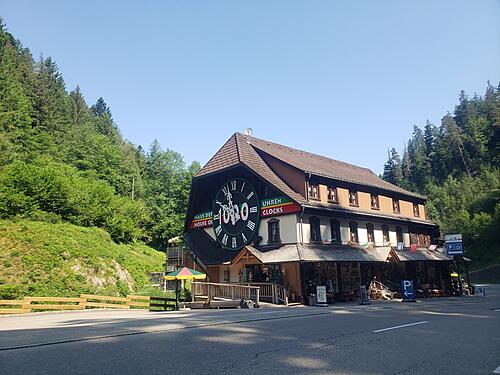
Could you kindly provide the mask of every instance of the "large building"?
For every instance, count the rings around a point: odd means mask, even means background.
[[[193,178],[185,229],[185,240],[212,282],[224,282],[277,283],[287,288],[290,300],[304,302],[317,285],[325,285],[329,300],[342,300],[357,295],[361,285],[367,285],[374,279],[387,285],[397,285],[402,278],[413,279],[419,288],[434,288],[445,290],[450,286],[449,269],[451,261],[436,245],[439,234],[438,227],[427,218],[426,197],[400,188],[381,179],[371,170],[256,138],[250,135],[235,133]]]

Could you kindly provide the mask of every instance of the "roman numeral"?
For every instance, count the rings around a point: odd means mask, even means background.
[[[229,193],[229,188],[227,185],[222,188],[223,193],[227,196]]]
[[[257,213],[257,206],[255,206],[253,207],[250,208],[250,213]]]
[[[216,236],[217,236],[221,233],[222,229],[221,225],[220,225],[216,227],[215,232],[216,232]]]
[[[232,180],[234,181],[231,181],[231,190],[234,190],[232,191],[236,190],[237,181],[236,180]]]
[[[244,233],[241,234],[242,236],[243,243],[246,243],[247,242],[247,238],[245,237]]]
[[[249,200],[254,194],[254,193],[252,190],[248,196],[247,195],[247,200]]]
[[[227,245],[228,239],[228,235],[225,233],[221,242],[225,245]]]
[[[213,216],[213,220],[216,221],[220,220],[220,214],[216,214]]]
[[[255,228],[255,223],[253,221],[249,220],[247,224],[247,227],[251,229],[253,231]]]
[[[245,186],[245,182],[244,181],[240,190],[242,193]]]
[[[235,248],[237,247],[237,241],[236,237],[232,237],[232,247]]]

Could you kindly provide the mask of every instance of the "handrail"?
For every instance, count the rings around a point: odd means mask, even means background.
[[[270,298],[273,304],[280,304],[288,305],[288,290],[283,286],[277,283],[271,282],[239,282],[234,284],[241,285],[245,285],[252,286],[250,285],[259,286],[261,290],[260,296],[264,298]]]
[[[260,287],[256,286],[243,285],[223,283],[201,282],[192,282],[192,301],[194,302],[197,297],[206,297],[210,301],[216,298],[239,299],[246,299],[254,301],[257,306],[259,304],[260,296]]]

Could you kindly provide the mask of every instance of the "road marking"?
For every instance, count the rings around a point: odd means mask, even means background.
[[[428,321],[421,321],[419,322],[402,325],[391,327],[386,328],[373,331],[375,333],[377,333],[385,331],[397,329],[407,327],[421,324],[428,323]]]
[[[500,308],[496,308],[498,309],[493,309],[494,312],[496,312],[500,311]]]
[[[495,374],[500,374],[500,366],[499,366],[492,372]]]

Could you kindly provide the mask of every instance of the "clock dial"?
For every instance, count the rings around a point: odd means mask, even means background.
[[[256,191],[248,181],[239,178],[235,178],[228,181],[217,191],[214,202],[213,211],[213,226],[216,237],[221,246],[227,249],[238,250],[250,242],[258,230],[260,210],[259,201]]]

